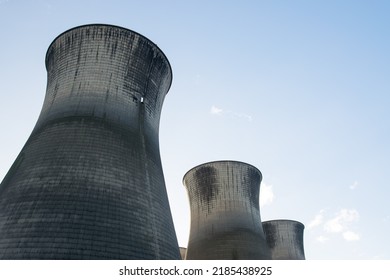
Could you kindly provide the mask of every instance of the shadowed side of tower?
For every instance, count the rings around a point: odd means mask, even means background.
[[[187,189],[190,203],[191,219],[190,233],[186,256],[186,260],[197,259],[270,259],[270,255],[263,232],[260,216],[259,201],[259,193],[262,176],[258,169],[246,163],[234,161],[217,161],[203,164],[192,169],[185,174],[183,182]]]
[[[266,221],[262,223],[267,242],[272,254],[272,259],[277,260],[305,260],[304,247],[303,237],[304,229],[304,225],[299,222],[291,220],[273,220],[269,221]]]
[[[5,259],[180,259],[180,255],[166,191],[161,163],[158,138],[160,115],[164,98],[171,85],[172,73],[168,60],[159,48],[144,36],[124,28],[108,25],[86,25],[69,30],[58,36],[48,48],[46,59],[48,78],[46,94],[41,114],[31,135],[0,186],[0,258]]]

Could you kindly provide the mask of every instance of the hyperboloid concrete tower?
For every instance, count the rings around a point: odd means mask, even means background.
[[[183,179],[183,183],[187,189],[190,203],[191,218],[190,233],[186,256],[186,260],[197,259],[267,259],[271,258],[266,242],[260,217],[259,200],[259,193],[262,176],[261,172],[253,166],[242,162],[232,161],[217,161],[203,164],[195,167],[186,173]]]
[[[143,36],[127,29],[109,25],[87,25],[71,29],[58,36],[49,47],[46,55],[47,89],[42,111],[31,135],[0,186],[0,258],[5,259],[180,259],[180,255],[166,191],[159,150],[159,121],[164,98],[170,87],[172,79],[171,67],[165,55],[155,44]]]
[[[272,220],[263,222],[263,228],[266,236],[267,242],[272,254],[272,259],[277,260],[305,260],[304,247],[303,237],[304,229],[304,225],[298,221],[288,220]]]

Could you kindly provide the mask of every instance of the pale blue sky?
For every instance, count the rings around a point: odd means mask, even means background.
[[[0,149],[0,180],[4,177],[31,132],[38,117],[44,98],[46,83],[44,60],[47,48],[54,38],[65,30],[82,24],[97,23],[115,24],[141,33],[158,45],[167,56],[173,68],[174,80],[163,107],[160,131],[160,145],[165,177],[178,239],[181,246],[186,246],[189,229],[189,206],[186,192],[181,181],[184,174],[194,166],[208,161],[226,159],[243,161],[258,167],[263,173],[262,196],[265,201],[261,209],[262,220],[277,219],[293,219],[305,223],[305,247],[307,259],[390,259],[390,227],[389,184],[386,176],[390,170],[390,113],[388,109],[390,102],[390,1],[333,0],[237,1],[98,1],[0,0]]]

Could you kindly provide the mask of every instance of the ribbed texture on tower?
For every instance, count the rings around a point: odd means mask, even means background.
[[[270,259],[270,255],[263,232],[260,216],[259,201],[259,193],[262,176],[260,171],[251,165],[242,162],[230,161],[218,161],[202,164],[192,169],[185,174],[183,183],[187,189],[190,203],[191,218],[190,233],[186,256],[186,260],[197,259]]]
[[[299,222],[291,220],[274,220],[270,221],[266,221],[262,223],[267,242],[271,252],[273,260],[305,260],[303,237],[304,231],[304,225]]]
[[[69,30],[58,36],[48,48],[46,59],[48,78],[46,95],[40,116],[30,137],[0,186],[0,258],[5,259],[180,259],[180,255],[166,191],[161,163],[158,138],[160,115],[164,98],[171,85],[172,73],[168,60],[157,46],[142,35],[120,27],[105,25],[86,25]]]

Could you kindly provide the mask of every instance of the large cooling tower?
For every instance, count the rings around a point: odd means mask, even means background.
[[[305,258],[303,241],[304,225],[299,222],[291,220],[270,220],[262,223],[267,242],[272,254],[272,259],[277,260],[304,260]]]
[[[58,36],[48,48],[46,59],[48,78],[46,95],[41,113],[31,135],[0,186],[0,258],[5,259],[181,259],[166,191],[159,150],[159,121],[164,98],[170,87],[172,79],[171,67],[166,57],[158,47],[144,36],[124,28],[107,25],[87,25],[71,29]]]
[[[262,176],[260,171],[253,166],[242,162],[232,161],[217,161],[203,164],[196,167],[187,172],[183,179],[183,183],[187,189],[190,203],[191,218],[190,233],[186,256],[186,260],[197,259],[270,259],[270,253],[267,247],[260,217],[259,202],[259,193]]]

